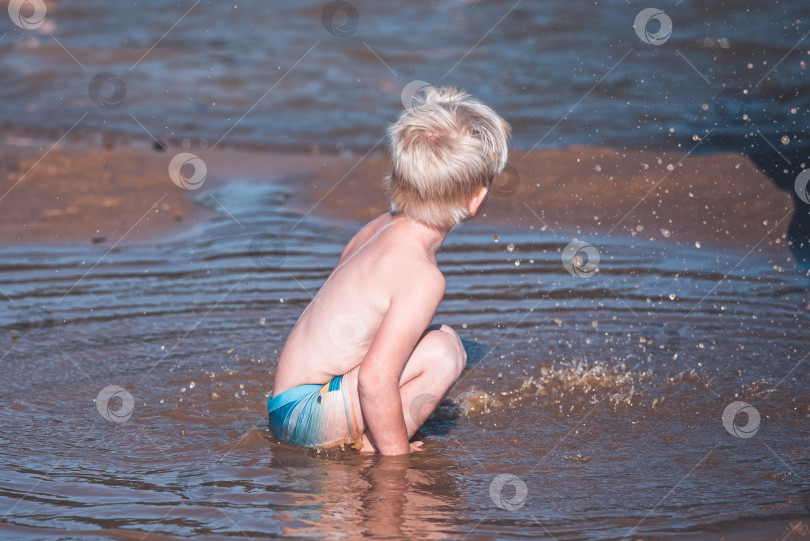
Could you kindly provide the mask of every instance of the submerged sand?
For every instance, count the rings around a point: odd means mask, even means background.
[[[157,152],[149,148],[100,149],[81,146],[53,146],[7,143],[0,147],[3,178],[0,205],[0,240],[3,244],[34,243],[60,244],[101,243],[160,237],[179,232],[206,218],[207,211],[193,202],[193,196],[233,180],[281,182],[292,190],[290,205],[306,215],[361,223],[387,210],[382,181],[389,168],[389,160],[381,154],[362,156],[295,155],[224,150],[195,152],[207,165],[207,177],[198,191],[183,190],[171,182],[167,164],[181,149]],[[729,153],[696,156],[670,152],[622,151],[608,148],[572,147],[526,153],[513,149],[508,168],[497,180],[484,214],[476,223],[548,231],[563,238],[600,236],[609,234],[708,247],[787,253],[785,232],[793,211],[793,201],[745,156]]]

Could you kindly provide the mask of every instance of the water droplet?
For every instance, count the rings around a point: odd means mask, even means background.
[[[698,241],[695,242],[695,247],[698,248],[702,247],[701,246],[701,243]]]
[[[790,142],[790,137],[786,135],[783,135],[780,140],[783,145],[788,145]]]
[[[670,230],[666,229],[661,229],[661,233],[664,237],[668,238],[671,234]]]
[[[507,251],[512,252],[515,250],[515,246],[513,243],[509,243],[506,247]]]
[[[666,167],[668,171],[673,171],[674,169],[674,165],[670,163]]]

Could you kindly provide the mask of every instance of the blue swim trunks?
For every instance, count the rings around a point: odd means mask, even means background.
[[[307,447],[331,447],[347,443],[356,446],[361,443],[362,434],[359,433],[347,387],[344,383],[344,376],[337,376],[326,384],[301,385],[287,390],[274,397],[268,398],[268,409],[270,428],[278,440]]]

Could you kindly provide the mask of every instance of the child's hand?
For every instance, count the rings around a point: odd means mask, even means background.
[[[417,441],[409,443],[411,453],[419,451],[420,452],[425,450],[423,447],[423,442],[421,441]]]
[[[377,451],[365,433],[362,436],[362,447],[359,451],[362,453],[374,453]]]

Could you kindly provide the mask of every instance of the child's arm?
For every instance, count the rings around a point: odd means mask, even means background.
[[[429,264],[425,264],[401,281],[393,293],[388,310],[360,367],[358,378],[358,389],[361,408],[370,437],[379,452],[388,455],[404,454],[410,451],[406,426],[402,407],[399,383],[402,372],[416,344],[431,322],[444,292],[444,279],[438,269]]]

